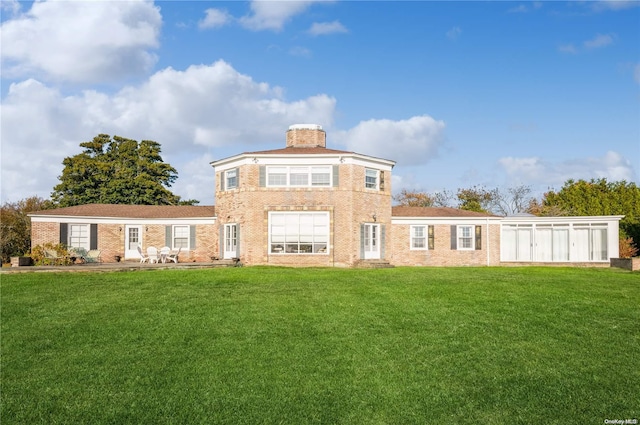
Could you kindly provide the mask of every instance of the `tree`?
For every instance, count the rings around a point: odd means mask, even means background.
[[[545,194],[541,202],[543,208],[554,208],[558,209],[567,215],[587,216],[606,215],[622,215],[626,216],[620,221],[621,237],[631,237],[637,245],[640,240],[640,188],[633,183],[629,183],[625,181],[608,182],[605,178],[586,180],[568,180],[558,192],[550,191]]]
[[[497,189],[490,191],[492,198],[490,202],[490,211],[497,215],[506,216],[513,215],[519,213],[526,212],[534,199],[530,196],[531,188],[525,185],[519,185],[521,186],[509,187],[503,190]]]
[[[4,203],[0,209],[0,241],[2,260],[3,264],[9,262],[11,256],[19,256],[23,255],[29,251],[31,246],[31,222],[27,214],[36,211],[53,208],[52,202],[35,196],[13,203]]]
[[[485,213],[489,213],[491,209],[495,195],[493,190],[488,190],[480,186],[476,186],[466,189],[458,189],[457,196],[459,203],[459,209]]]
[[[81,154],[63,159],[64,170],[59,178],[60,183],[53,188],[52,199],[56,205],[62,207],[93,203],[156,205],[192,205],[199,202],[195,200],[181,201],[181,198],[167,189],[178,178],[176,169],[164,162],[160,154],[161,148],[159,143],[147,140],[141,142],[117,136],[111,137],[105,134],[100,134],[91,141],[80,143],[84,150]]]

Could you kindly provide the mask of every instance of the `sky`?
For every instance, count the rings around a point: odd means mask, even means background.
[[[209,163],[238,153],[284,148],[286,130],[293,124],[320,124],[327,133],[327,148],[346,150],[396,161],[392,183],[394,194],[403,189],[434,193],[478,186],[503,189],[524,185],[530,187],[534,196],[561,188],[567,180],[602,178],[640,183],[640,1],[547,1],[543,2],[417,1],[50,1],[22,2],[2,0],[0,32],[1,87],[0,122],[1,199],[4,204],[35,196],[48,199],[63,170],[62,160],[82,152],[81,144],[102,133],[161,143],[161,157],[178,171],[178,178],[169,190],[185,199],[197,199],[201,205],[214,205],[214,170]]]

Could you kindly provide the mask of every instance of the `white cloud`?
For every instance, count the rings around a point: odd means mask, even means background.
[[[201,29],[219,28],[229,23],[233,18],[227,11],[218,9],[210,8],[205,11],[205,18],[204,18],[198,22],[198,27]]]
[[[584,43],[585,48],[590,49],[604,47],[613,43],[614,39],[613,35],[607,34],[597,34],[593,39],[587,40]]]
[[[46,80],[81,82],[103,82],[146,72],[156,63],[156,57],[150,50],[158,47],[158,39],[162,21],[159,9],[150,2],[116,1],[87,2],[75,1],[64,2],[52,1],[36,1],[28,12],[6,21],[1,26],[2,49],[1,54],[4,77],[14,77],[37,76]]]
[[[459,38],[462,32],[461,28],[458,26],[454,26],[448,31],[447,31],[446,35],[449,39],[454,40],[455,40]]]
[[[606,178],[612,181],[624,180],[629,181],[635,181],[635,173],[630,161],[615,151],[608,151],[603,157],[597,157],[581,158],[555,163],[536,157],[521,158],[507,157],[499,159],[499,164],[507,174],[510,180],[523,181],[533,185],[561,186],[567,179],[577,179]]]
[[[603,0],[590,3],[591,8],[595,11],[600,12],[608,10],[617,11],[624,10],[635,7],[639,7],[640,3],[636,0]]]
[[[0,2],[0,10],[5,11],[10,14],[15,15],[19,13],[21,9],[21,5],[19,1],[17,0],[3,0],[1,1]]]
[[[571,43],[567,43],[569,44],[565,44],[558,46],[558,49],[560,52],[574,54],[578,53],[576,47]]]
[[[380,158],[392,159],[406,166],[424,164],[437,155],[438,150],[444,142],[444,129],[446,124],[442,121],[438,121],[427,115],[411,117],[406,120],[394,121],[385,119],[379,120],[370,120],[361,122],[355,127],[347,131],[334,132],[333,139],[338,141],[350,150]]]
[[[338,20],[331,22],[313,23],[311,27],[308,31],[309,34],[316,36],[322,35],[326,35],[338,33],[347,33],[348,31]]]
[[[176,192],[184,197],[192,197],[207,203],[213,202],[213,173],[208,164],[213,156],[219,158],[240,152],[239,145],[257,147],[259,143],[283,140],[286,129],[293,123],[312,121],[331,126],[335,112],[335,98],[321,94],[293,101],[284,100],[281,88],[258,82],[238,72],[222,60],[210,65],[192,66],[183,71],[167,68],[151,76],[143,85],[127,87],[112,95],[90,90],[67,97],[59,91],[35,80],[12,84],[1,105],[2,173],[2,198],[15,200],[34,195],[48,197],[62,170],[62,159],[80,153],[79,143],[90,140],[100,132],[139,140],[148,139],[161,143],[163,159],[178,170],[179,178],[176,186],[188,190],[188,194]],[[207,184],[201,184],[208,171],[210,176]],[[268,149],[280,147],[270,144],[261,148]],[[200,188],[196,195],[192,194],[196,187]]]
[[[289,54],[293,56],[303,57],[307,58],[312,56],[312,52],[308,49],[300,46],[295,46],[289,49]]]
[[[301,14],[312,5],[315,1],[279,1],[255,0],[251,2],[251,14],[240,18],[240,22],[245,28],[256,31],[263,30],[269,30],[280,31],[288,21],[296,15]]]

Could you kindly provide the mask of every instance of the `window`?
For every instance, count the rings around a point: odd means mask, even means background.
[[[411,226],[411,249],[416,250],[427,250],[427,241],[426,226]]]
[[[458,250],[473,250],[475,246],[474,243],[474,226],[466,225],[462,225],[457,227],[457,237],[458,241],[457,246]]]
[[[90,250],[89,226],[88,224],[68,224],[68,246],[75,248],[83,248],[87,250]]]
[[[311,166],[313,167],[303,166],[281,167],[267,167],[267,186],[272,187],[311,187],[331,186],[331,181],[332,171],[330,166]]]
[[[189,250],[190,230],[190,226],[186,225],[174,225],[173,228],[173,249],[181,248],[185,250]]]
[[[369,189],[378,189],[378,170],[371,169],[367,168],[366,170],[365,168],[365,187]]]
[[[328,252],[329,230],[329,213],[325,212],[307,213],[280,213],[272,212],[269,216],[269,227],[270,253],[275,254],[325,254]]]
[[[238,187],[238,170],[239,169],[236,168],[226,171],[225,175],[226,183],[226,189],[233,189]]]

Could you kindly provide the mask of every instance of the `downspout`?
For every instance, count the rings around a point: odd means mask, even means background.
[[[490,266],[490,236],[489,219],[487,216],[486,220],[487,230],[487,238],[486,236],[487,242],[487,266]]]

